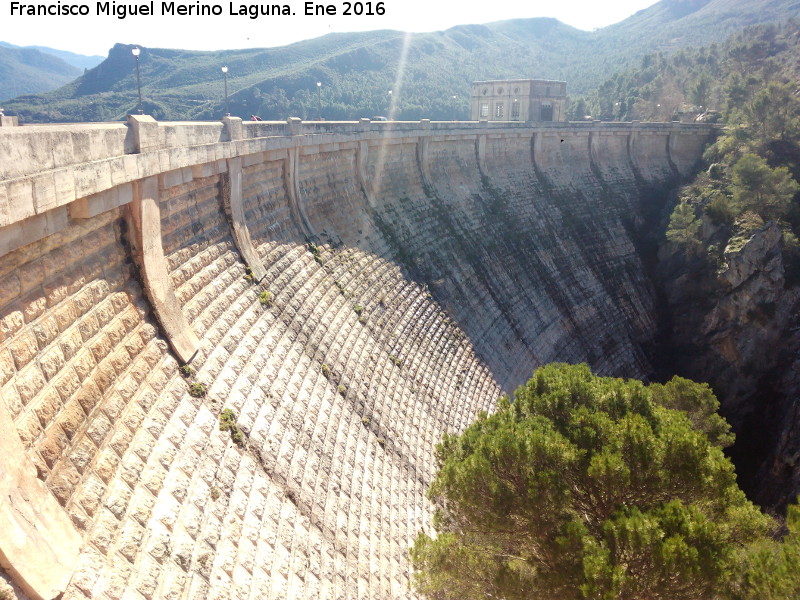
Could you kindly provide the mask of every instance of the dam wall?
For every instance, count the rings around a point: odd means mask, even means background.
[[[0,396],[2,519],[13,526],[0,533],[0,565],[24,598],[65,598],[411,598],[408,550],[418,531],[431,529],[432,506],[424,495],[435,471],[434,448],[444,433],[460,431],[546,361],[589,362],[599,373],[643,377],[651,369],[643,349],[655,336],[653,291],[632,241],[653,188],[672,185],[690,172],[712,130],[708,125],[616,123],[302,123],[294,118],[284,123],[161,123],[139,115],[124,123],[0,128]]]

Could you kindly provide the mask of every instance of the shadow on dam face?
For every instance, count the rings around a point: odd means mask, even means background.
[[[356,143],[307,153],[261,153],[241,163],[241,211],[262,273],[254,277],[243,260],[226,201],[225,173],[211,169],[186,170],[158,180],[157,203],[163,265],[183,318],[199,341],[190,369],[181,370],[150,299],[126,205],[70,221],[62,230],[0,257],[0,388],[23,455],[64,518],[58,527],[76,532],[80,543],[64,561],[66,597],[118,597],[127,590],[149,597],[410,598],[408,549],[419,530],[430,530],[432,508],[424,493],[435,472],[434,447],[444,433],[462,430],[482,411],[491,411],[499,395],[526,381],[536,366],[550,361],[587,362],[602,374],[643,377],[652,370],[644,351],[656,334],[654,291],[634,239],[657,203],[647,189],[675,181],[666,135],[640,145],[632,159],[629,135],[611,135],[599,140],[569,132],[543,139],[529,133],[492,137],[397,138],[380,150]],[[244,439],[238,443],[219,427],[221,410],[229,408]]]

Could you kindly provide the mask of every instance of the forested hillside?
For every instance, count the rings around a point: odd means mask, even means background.
[[[17,96],[24,93],[39,92],[53,89],[71,80],[80,75],[81,70],[67,63],[60,58],[31,48],[17,48],[0,45],[0,100]]]
[[[643,57],[640,67],[607,79],[588,99],[576,102],[572,111],[587,111],[602,118],[714,120],[725,126],[715,143],[706,150],[702,172],[683,188],[671,214],[662,215],[660,247],[655,274],[663,293],[664,348],[658,363],[666,374],[676,373],[712,383],[721,399],[723,410],[737,431],[737,443],[733,451],[742,480],[753,497],[766,506],[784,505],[800,488],[800,472],[795,462],[800,444],[800,421],[797,401],[800,391],[800,338],[800,184],[800,23],[791,20],[785,24],[753,27],[736,34],[724,43],[682,50],[670,56],[660,53]]]
[[[247,118],[254,113],[265,119],[305,118],[350,119],[388,113],[393,101],[395,119],[468,119],[470,85],[473,80],[518,77],[565,79],[570,94],[586,94],[615,72],[636,64],[647,52],[662,51],[668,54],[681,47],[718,41],[748,25],[800,15],[800,4],[791,0],[767,0],[756,4],[742,0],[664,0],[616,25],[591,32],[578,30],[552,19],[520,19],[481,25],[464,25],[440,32],[412,34],[390,31],[329,35],[279,48],[205,52],[143,48],[140,60],[145,111],[160,119],[215,119],[224,113],[223,78],[219,68],[227,64],[231,114]],[[135,67],[130,46],[116,45],[106,61],[67,86],[47,94],[23,96],[5,105],[25,121],[71,121],[116,120],[137,109]],[[318,96],[316,82],[322,85]]]

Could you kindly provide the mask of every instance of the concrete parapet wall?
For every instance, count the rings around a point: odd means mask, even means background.
[[[636,159],[645,164],[671,146],[676,153],[676,164],[684,165],[681,155],[694,155],[693,149],[707,138],[712,126],[685,124],[659,124],[635,125],[619,123],[527,124],[473,123],[406,123],[402,122],[358,123],[305,123],[299,135],[292,135],[286,124],[247,123],[243,126],[245,139],[228,141],[222,124],[216,123],[153,123],[140,146],[124,124],[38,126],[0,129],[0,229],[26,219],[139,179],[183,168],[195,167],[230,158],[290,147],[319,148],[361,139],[423,138],[444,135],[471,138],[493,132],[520,133],[562,137],[559,131],[571,138],[591,134],[598,136],[627,134],[636,136]],[[0,246],[0,253],[9,250]]]
[[[444,433],[458,431],[529,376],[536,365],[554,360],[587,361],[602,373],[641,377],[649,368],[641,347],[654,336],[653,296],[631,240],[646,186],[665,185],[691,169],[711,128],[668,124],[292,123],[159,123],[137,116],[128,124],[0,128],[0,321],[0,426],[34,509],[43,520],[20,526],[21,540],[35,544],[44,523],[58,535],[38,562],[57,552],[62,561],[49,580],[35,578],[38,563],[14,573],[14,561],[34,560],[0,535],[0,563],[34,595],[79,598],[409,598],[408,547],[418,531],[430,528],[432,508],[424,495],[434,471],[433,449]],[[243,437],[237,444],[217,420],[223,408],[232,409]],[[26,165],[8,167],[14,155]],[[85,142],[93,148],[68,153]]]

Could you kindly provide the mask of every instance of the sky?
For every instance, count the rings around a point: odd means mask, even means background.
[[[317,16],[305,14],[306,0],[262,0],[264,7],[270,2],[284,2],[294,14],[259,16],[253,20],[246,14],[249,8],[259,6],[256,0],[152,0],[153,14],[132,16],[98,15],[100,5],[125,9],[151,5],[151,0],[8,0],[0,0],[4,10],[0,14],[0,41],[22,46],[39,45],[85,54],[105,56],[114,43],[136,44],[151,47],[209,50],[280,46],[330,33],[386,29],[416,32],[438,31],[460,24],[486,23],[513,18],[552,17],[579,29],[590,30],[619,22],[637,11],[654,4],[656,0],[616,0],[609,2],[594,0],[561,0],[546,2],[525,1],[499,2],[488,0],[385,0],[381,2],[348,2],[344,0],[319,0],[307,3],[312,7],[319,5],[336,13]],[[24,14],[29,6],[46,6],[52,11],[83,8],[89,14],[52,16]],[[164,4],[191,10],[219,8],[221,15],[164,15]],[[362,10],[362,15],[344,14],[349,3],[352,13]],[[366,15],[370,7],[375,14],[383,10],[383,14]]]

